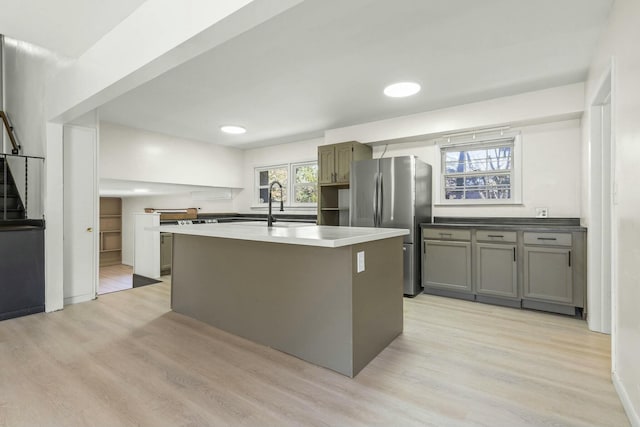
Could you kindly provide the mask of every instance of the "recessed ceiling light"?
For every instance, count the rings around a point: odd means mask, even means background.
[[[384,89],[384,95],[391,97],[405,97],[413,95],[417,93],[421,90],[421,86],[417,83],[413,82],[398,82],[400,83],[395,83],[388,86]]]
[[[219,127],[221,128],[219,129],[223,132],[231,134],[242,134],[246,132],[246,130],[244,127],[232,125],[227,125]]]
[[[140,188],[133,189],[133,192],[136,193],[147,193],[150,191],[147,189],[141,188]]]

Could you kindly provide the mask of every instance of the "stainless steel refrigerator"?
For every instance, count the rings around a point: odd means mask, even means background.
[[[432,169],[430,165],[419,160],[414,156],[397,157],[357,161],[352,163],[350,177],[350,226],[393,228],[403,228],[411,230],[408,236],[404,236],[404,295],[415,296],[421,292],[420,231],[419,223],[432,222]]]

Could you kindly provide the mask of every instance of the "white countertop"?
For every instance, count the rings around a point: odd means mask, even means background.
[[[235,223],[200,224],[191,225],[150,227],[147,230],[173,233],[254,241],[314,246],[335,248],[372,241],[407,235],[409,234],[409,229],[356,227],[320,226],[314,224],[285,222],[276,222],[272,228],[268,228],[265,222],[237,222]]]

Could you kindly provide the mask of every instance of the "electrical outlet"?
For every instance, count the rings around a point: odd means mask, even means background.
[[[365,253],[366,252],[362,251],[361,252],[357,252],[357,273],[363,272],[365,269]]]
[[[535,208],[535,217],[538,218],[547,218],[548,216],[548,208]]]

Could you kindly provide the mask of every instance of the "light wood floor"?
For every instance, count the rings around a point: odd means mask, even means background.
[[[133,288],[133,267],[121,264],[119,265],[107,266],[99,268],[99,282],[98,293],[99,295],[112,292]]]
[[[583,320],[423,295],[405,301],[405,332],[353,379],[228,334],[169,310],[170,284],[162,283],[101,296],[98,300],[66,307],[64,311],[29,316],[0,322],[0,426],[217,426],[221,425],[276,426],[300,425],[377,426],[627,426],[628,422],[610,381],[609,336],[589,332]]]

